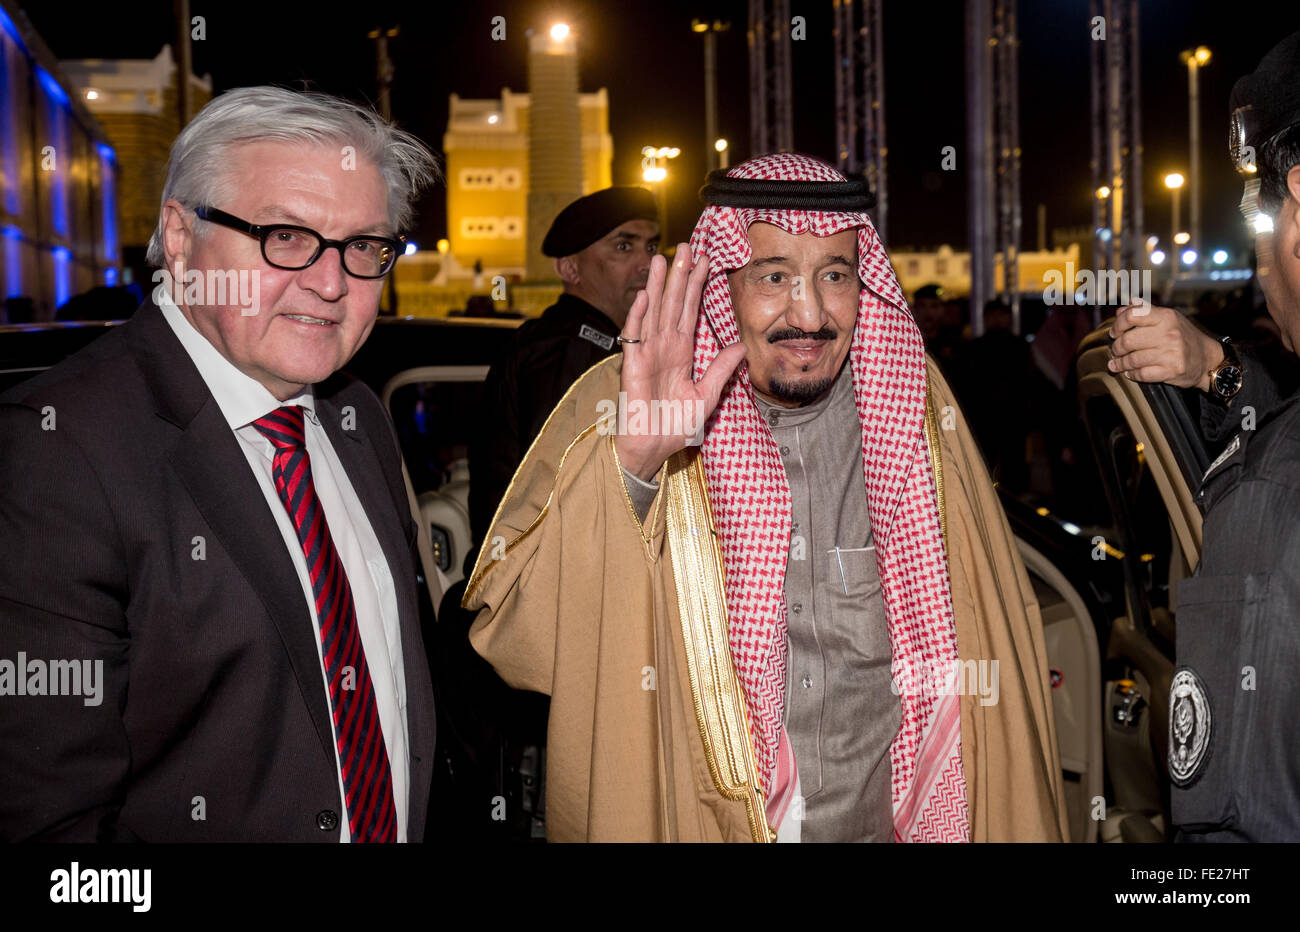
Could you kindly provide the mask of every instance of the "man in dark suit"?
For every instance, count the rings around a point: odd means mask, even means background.
[[[418,620],[413,524],[392,425],[372,391],[337,373],[369,335],[415,191],[437,174],[427,148],[371,113],[342,100],[272,88],[246,88],[217,97],[174,143],[150,260],[166,270],[159,287],[132,319],[69,360],[0,397],[0,811],[0,839],[194,841],[418,841],[424,837],[435,740],[433,697]]]

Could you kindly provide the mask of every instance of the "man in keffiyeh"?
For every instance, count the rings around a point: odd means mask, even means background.
[[[463,606],[478,611],[471,642],[511,685],[550,694],[546,801],[550,840],[1057,841],[1068,835],[1041,621],[1032,589],[975,444],[918,331],[869,218],[867,186],[810,157],[777,153],[713,174],[701,194],[708,206],[669,270],[658,257],[622,331],[623,351],[587,371],[558,405],[508,487],[467,587]]]

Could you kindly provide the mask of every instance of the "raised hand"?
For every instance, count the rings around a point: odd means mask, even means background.
[[[653,257],[646,286],[634,300],[622,335],[624,342],[621,387],[629,411],[651,412],[645,418],[626,417],[627,431],[616,434],[614,442],[622,467],[645,481],[653,478],[667,458],[690,443],[717,405],[723,388],[746,354],[744,345],[738,342],[721,350],[697,384],[692,377],[695,331],[709,263],[705,255],[692,265],[689,244],[680,243],[670,271],[663,256]]]

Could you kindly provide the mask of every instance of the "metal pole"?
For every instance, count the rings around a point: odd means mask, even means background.
[[[774,0],[772,14],[771,37],[773,42],[775,126],[775,150],[785,152],[792,151],[794,146],[792,124],[793,100],[790,21],[789,0]]]
[[[1130,0],[1128,19],[1130,42],[1130,136],[1129,143],[1131,167],[1128,202],[1131,206],[1131,220],[1130,225],[1132,268],[1148,265],[1145,248],[1145,222],[1143,202],[1143,149],[1141,131],[1141,64],[1139,38],[1139,0]]]
[[[991,200],[992,142],[989,90],[991,65],[988,41],[990,33],[989,0],[967,0],[965,9],[966,21],[966,68],[969,193],[968,219],[970,234],[970,300],[973,336],[982,335],[982,310],[990,295],[992,274]]]
[[[1198,268],[1201,250],[1200,207],[1200,189],[1201,185],[1199,127],[1199,65],[1194,53],[1188,58],[1189,96],[1189,135],[1190,155],[1189,228],[1190,238],[1188,246],[1196,251],[1197,260],[1190,268]]]
[[[1007,0],[1004,23],[1006,31],[1000,46],[1003,57],[1003,78],[1008,90],[1005,117],[1007,121],[1006,133],[1009,149],[1009,170],[1005,179],[1010,203],[1010,221],[1009,240],[1004,246],[1004,285],[1009,293],[1012,312],[1013,333],[1019,334],[1021,313],[1020,303],[1019,258],[1022,230],[1022,211],[1020,185],[1021,151],[1019,142],[1018,77],[1018,36],[1016,22],[1016,0]]]
[[[712,22],[704,35],[705,103],[706,140],[705,145],[706,163],[710,170],[715,166],[715,142],[718,137],[716,105],[716,66],[715,33]]]
[[[1171,233],[1169,246],[1168,259],[1170,263],[1170,274],[1171,290],[1176,279],[1180,259],[1179,252],[1179,247],[1175,239],[1179,230],[1179,202],[1180,188],[1172,188],[1172,212]]]
[[[668,238],[668,205],[666,191],[666,186],[667,182],[666,177],[657,183],[655,187],[659,203],[659,213],[661,221],[660,228],[661,241],[665,243],[672,242]]]
[[[1121,97],[1122,72],[1121,67],[1122,42],[1104,42],[1107,67],[1107,112],[1106,116],[1107,136],[1107,179],[1104,183],[1111,189],[1105,204],[1105,226],[1110,234],[1105,244],[1106,259],[1101,268],[1116,270],[1120,268],[1120,238],[1123,234],[1119,212],[1119,203],[1122,197],[1122,159],[1120,133],[1122,124]],[[1122,14],[1116,7],[1115,0],[1107,0],[1107,22],[1122,29]],[[1094,305],[1094,325],[1100,325],[1099,309]]]
[[[873,34],[872,74],[873,78],[870,103],[875,127],[874,149],[871,155],[875,169],[875,191],[877,202],[874,214],[875,225],[882,244],[888,244],[887,148],[884,69],[883,54],[883,0],[871,0],[870,28]]]
[[[853,171],[850,149],[853,135],[849,125],[850,120],[852,81],[852,56],[847,52],[851,25],[851,0],[833,0],[833,68],[835,103],[837,165],[842,172]]]
[[[176,0],[176,8],[178,21],[177,78],[177,104],[180,129],[184,129],[192,115],[189,77],[192,71],[191,20],[189,0]]]
[[[386,120],[391,119],[391,105],[390,92],[394,74],[394,66],[388,54],[388,38],[398,35],[398,28],[386,29],[380,27],[370,33],[370,37],[376,39],[376,76],[378,88],[378,111]]]
[[[391,120],[391,102],[390,91],[394,75],[394,66],[388,54],[388,38],[398,35],[398,27],[387,29],[381,26],[370,32],[368,36],[376,41],[376,75],[378,87],[378,110],[385,121]],[[387,312],[396,315],[398,306],[398,298],[395,286],[395,269],[386,276],[383,289],[387,300]]]
[[[1105,86],[1104,42],[1089,41],[1090,59],[1091,149],[1090,167],[1091,171],[1091,200],[1092,210],[1091,263],[1096,269],[1101,267],[1104,242],[1099,235],[1104,223],[1103,201],[1099,193],[1105,173],[1103,157],[1103,141],[1105,134],[1104,106]],[[1090,0],[1089,19],[1095,19],[1102,14],[1102,0]],[[1074,282],[1069,282],[1067,287],[1074,288]]]
[[[763,0],[748,0],[749,24],[747,38],[749,53],[750,117],[750,157],[767,154],[767,84],[765,11]]]

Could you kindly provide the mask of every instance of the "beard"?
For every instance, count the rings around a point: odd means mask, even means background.
[[[809,404],[817,400],[829,390],[833,382],[832,378],[826,377],[809,380],[786,381],[773,377],[769,383],[768,394],[775,398],[800,406]]]

